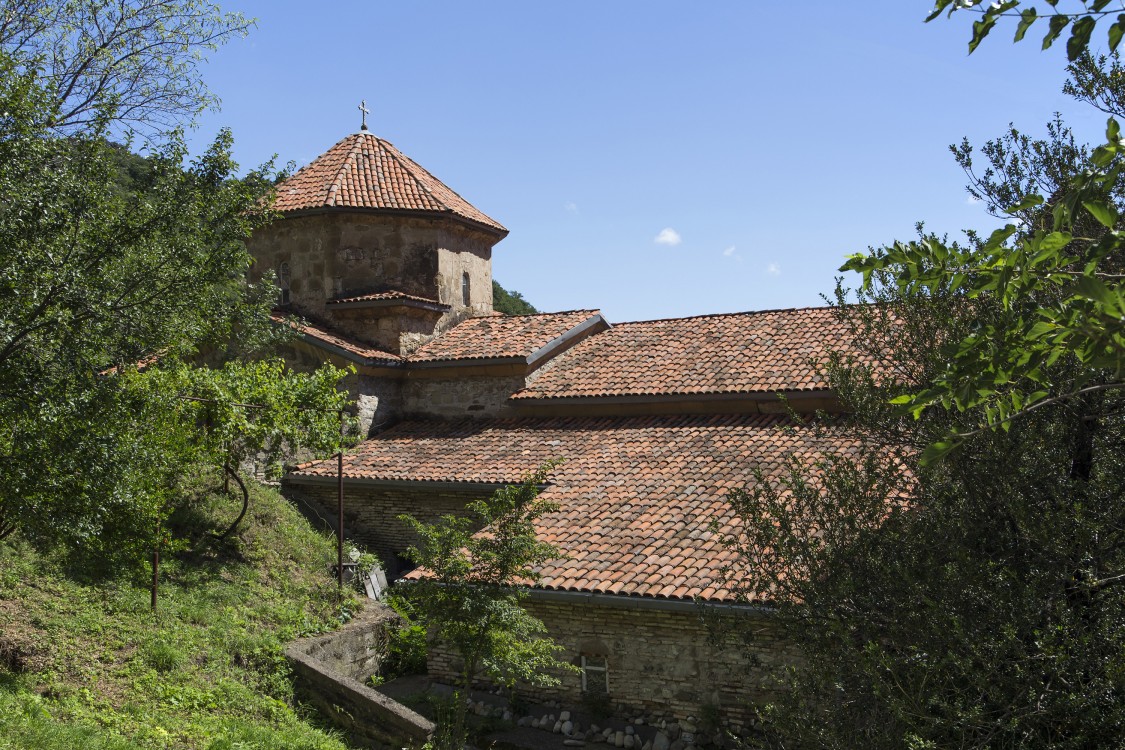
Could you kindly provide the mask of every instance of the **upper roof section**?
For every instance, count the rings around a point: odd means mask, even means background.
[[[411,363],[446,363],[504,359],[520,359],[529,364],[558,351],[585,333],[603,329],[608,325],[596,309],[520,316],[493,316],[468,319],[419,348],[409,358]]]
[[[385,211],[430,212],[449,215],[503,237],[508,230],[476,208],[418,164],[403,154],[390,143],[365,130],[348,136],[278,186],[275,208],[284,213],[309,210],[340,208]]]
[[[610,329],[584,340],[543,368],[536,380],[511,398],[522,401],[628,396],[683,396],[721,394],[743,394],[826,390],[828,386],[813,363],[826,360],[830,351],[847,346],[847,331],[832,308],[804,308],[614,324]]]

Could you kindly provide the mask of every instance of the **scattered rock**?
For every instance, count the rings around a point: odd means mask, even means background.
[[[636,732],[635,731],[634,727],[630,726],[627,726],[624,731],[625,731],[626,735],[632,735]]]
[[[626,734],[624,738],[624,742],[623,747],[627,750],[631,750],[635,747],[636,743],[636,738],[632,735]]]
[[[562,726],[562,722],[556,720],[553,725],[552,732],[555,733],[560,733]]]
[[[624,746],[624,739],[625,735],[623,731],[616,731],[614,737],[614,746],[620,748]]]
[[[693,734],[697,732],[697,726],[689,720],[688,721],[684,721],[680,723],[681,730],[686,733],[689,733]]]
[[[641,750],[652,750],[652,746],[653,746],[651,741],[646,741],[642,747],[641,746]]]
[[[571,715],[570,711],[561,711],[559,715],[559,720],[565,722],[571,719]]]
[[[667,734],[663,731],[658,731],[652,741],[652,750],[669,750],[671,744],[671,740]]]
[[[561,721],[561,733],[565,735],[570,736],[573,732],[574,727],[572,722],[568,720]],[[564,717],[569,712],[563,712]]]

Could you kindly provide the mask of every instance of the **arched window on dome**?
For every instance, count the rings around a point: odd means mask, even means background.
[[[463,306],[470,306],[470,278],[468,273],[464,272],[462,275],[461,289]]]

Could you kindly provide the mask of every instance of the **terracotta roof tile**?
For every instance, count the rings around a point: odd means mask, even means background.
[[[831,308],[804,308],[615,324],[605,331],[589,337],[544,367],[534,381],[511,398],[519,400],[618,396],[714,394],[820,390],[828,386],[808,360],[824,360],[833,348],[846,344],[846,331]]]
[[[507,229],[480,211],[418,164],[403,154],[390,143],[367,132],[359,132],[348,136],[278,186],[275,208],[282,212],[328,208],[361,208],[365,209],[422,211],[449,214],[485,227],[498,234],[507,235]]]
[[[559,511],[541,520],[539,537],[559,546],[569,557],[541,567],[541,588],[662,598],[730,600],[730,593],[717,587],[720,568],[734,560],[708,525],[714,520],[727,529],[733,520],[725,498],[731,487],[747,485],[758,468],[768,477],[781,477],[792,454],[815,456],[827,448],[851,450],[855,443],[830,429],[819,432],[774,415],[679,416],[523,419],[443,423],[406,421],[363,443],[355,453],[345,457],[345,476],[380,480],[513,483],[552,457],[567,459],[554,472],[543,496],[561,505]],[[335,461],[304,464],[292,476],[335,477]]]
[[[554,340],[594,317],[601,315],[596,309],[521,316],[492,316],[471,318],[461,322],[440,336],[417,349],[410,357],[410,362],[426,362],[510,358],[527,358]]]
[[[274,313],[273,320],[292,326],[301,336],[315,344],[319,344],[328,348],[338,350],[347,355],[374,362],[401,363],[404,359],[398,355],[371,347],[369,345],[346,338],[317,324],[306,321],[299,321]]]

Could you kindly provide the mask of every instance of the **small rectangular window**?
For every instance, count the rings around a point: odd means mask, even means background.
[[[581,655],[582,693],[589,695],[608,695],[609,691],[608,672],[608,663],[605,656],[591,656]]]

